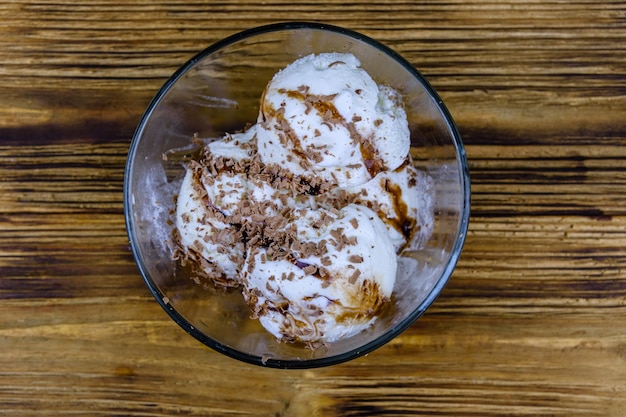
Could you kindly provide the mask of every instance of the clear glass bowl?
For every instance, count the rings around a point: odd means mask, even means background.
[[[463,145],[453,120],[435,91],[414,67],[391,49],[361,34],[338,27],[312,23],[285,23],[261,27],[235,34],[209,47],[190,60],[169,79],[148,107],[131,142],[125,174],[124,203],[127,229],[133,253],[142,276],[156,299],[175,322],[204,344],[231,357],[254,364],[279,368],[310,368],[340,363],[366,354],[388,342],[414,323],[436,299],[451,275],[460,255],[468,226],[470,206],[469,174]],[[411,132],[411,153],[418,168],[428,173],[435,181],[435,217],[434,234],[422,249],[400,259],[392,307],[386,311],[369,330],[322,348],[312,350],[300,344],[280,343],[255,320],[250,318],[251,312],[240,293],[219,294],[201,287],[189,278],[189,272],[173,260],[171,242],[171,215],[184,169],[180,163],[164,160],[163,155],[169,151],[188,147],[194,134],[204,138],[219,137],[256,122],[261,95],[267,83],[277,71],[302,56],[322,52],[351,52],[360,60],[364,69],[379,83],[390,85],[403,94]]]

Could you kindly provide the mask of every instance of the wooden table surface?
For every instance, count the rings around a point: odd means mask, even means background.
[[[235,416],[353,416],[386,415],[481,416],[625,416],[626,409],[626,1],[501,1],[458,0],[425,2],[348,0],[325,3],[309,1],[232,1],[9,0],[0,5],[0,371],[0,415]],[[132,134],[147,104],[169,76],[190,57],[219,39],[244,29],[288,19],[322,21],[362,32],[392,47],[420,69],[440,94],[457,122],[466,146],[472,180],[472,217],[462,258],[443,294],[420,320],[398,338],[365,357],[333,367],[293,371],[267,369],[238,362],[200,344],[170,320],[146,288],[132,258],[124,224],[122,191],[125,161]]]

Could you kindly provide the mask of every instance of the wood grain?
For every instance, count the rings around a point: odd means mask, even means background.
[[[216,1],[10,1],[0,4],[0,200],[0,415],[222,416],[226,415],[311,416],[420,415],[454,416],[624,416],[626,404],[626,3],[619,1],[462,1],[406,2]],[[207,349],[172,323],[144,286],[131,255],[124,226],[122,191],[125,159],[132,134],[147,104],[166,79],[185,61],[210,44],[237,31],[286,19],[313,20],[344,26],[381,40],[405,56],[431,81],[454,116],[466,144],[472,179],[472,218],[463,256],[447,288],[425,316],[397,339],[365,357],[339,366],[305,371],[270,370],[243,364]]]

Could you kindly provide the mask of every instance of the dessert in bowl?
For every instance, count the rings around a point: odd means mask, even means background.
[[[412,65],[388,48],[363,35],[337,27],[311,23],[283,23],[249,30],[224,39],[194,57],[171,77],[148,107],[131,143],[125,178],[125,212],[131,247],[142,275],[158,302],[180,326],[203,343],[234,358],[260,365],[285,368],[303,368],[335,364],[366,354],[397,336],[423,314],[443,289],[459,258],[469,219],[469,179],[463,146],[453,121],[436,92]]]

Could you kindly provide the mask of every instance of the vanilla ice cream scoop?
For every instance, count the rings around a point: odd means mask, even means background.
[[[244,247],[242,243],[235,240],[232,234],[228,233],[229,226],[225,221],[225,216],[219,215],[215,208],[208,203],[207,193],[200,180],[198,171],[188,167],[182,183],[177,202],[176,219],[177,241],[180,248],[178,257],[184,262],[190,261],[198,266],[195,277],[196,281],[204,285],[217,284],[226,287],[239,286],[239,273],[244,260]]]
[[[244,296],[263,326],[280,340],[307,342],[332,342],[355,334],[370,326],[385,303],[391,296],[396,277],[397,262],[396,255],[384,224],[370,209],[352,203],[339,211],[302,209],[294,211],[291,220],[276,234],[282,237],[276,246],[254,248],[248,256],[243,269]]]
[[[362,184],[374,177],[378,172],[395,169],[403,163],[410,146],[410,137],[407,120],[399,94],[391,88],[379,86],[360,65],[360,61],[353,54],[325,53],[317,55],[309,55],[294,62],[276,74],[265,89],[258,120],[258,149],[262,162],[280,164],[296,174],[312,174],[340,186],[350,186]]]
[[[418,170],[408,162],[393,171],[384,171],[363,185],[336,189],[332,197],[345,201],[363,205],[373,210],[383,221],[387,228],[396,252],[407,249],[412,250],[420,248],[432,235],[434,226],[434,184],[431,177]]]
[[[245,259],[246,242],[241,235],[269,216],[275,215],[286,204],[295,205],[294,191],[285,188],[279,189],[270,181],[264,180],[267,175],[257,172],[250,176],[251,167],[254,163],[256,152],[256,130],[254,126],[245,132],[225,136],[224,138],[210,142],[202,149],[200,161],[192,161],[187,164],[186,170],[177,199],[176,217],[177,242],[179,246],[177,256],[185,262],[190,261],[197,265],[197,280],[226,287],[240,286],[240,271]],[[244,222],[248,228],[241,228]]]

